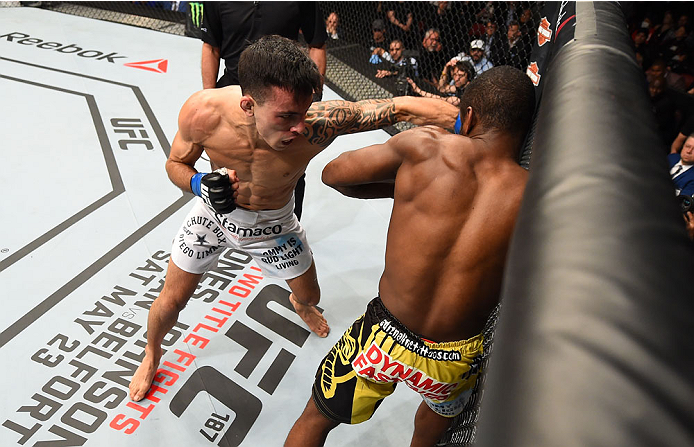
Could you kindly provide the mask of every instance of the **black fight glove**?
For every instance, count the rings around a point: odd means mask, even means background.
[[[226,214],[232,212],[236,207],[233,196],[233,191],[226,168],[222,168],[210,173],[196,173],[191,179],[191,188],[194,194],[202,198],[204,202],[216,212],[222,214]]]

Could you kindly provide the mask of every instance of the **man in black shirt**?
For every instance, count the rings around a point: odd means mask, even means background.
[[[272,1],[252,2],[204,2],[203,19],[200,36],[203,41],[202,58],[202,66],[203,88],[212,88],[238,84],[238,60],[242,51],[251,43],[264,35],[277,34],[293,40],[298,40],[300,30],[309,48],[309,56],[317,65],[321,74],[325,76],[326,64],[325,42],[327,37],[322,16],[317,2],[276,2]],[[226,73],[217,81],[220,59],[224,60]]]
[[[434,86],[438,85],[439,78],[441,71],[449,60],[447,52],[451,49],[443,48],[441,41],[441,34],[439,30],[430,27],[425,34],[422,45],[419,49],[419,54],[418,58],[420,70],[420,75],[422,80],[429,83]]]

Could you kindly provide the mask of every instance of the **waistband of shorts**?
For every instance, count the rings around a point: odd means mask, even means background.
[[[282,208],[271,210],[250,210],[238,206],[232,212],[228,214],[232,219],[242,222],[247,222],[254,223],[260,221],[264,221],[277,220],[283,218],[294,211],[295,199],[293,194],[289,201]]]
[[[389,321],[391,326],[395,327],[399,331],[405,334],[412,339],[416,340],[426,345],[431,348],[441,350],[456,350],[469,345],[477,343],[482,344],[483,340],[483,334],[481,333],[466,340],[443,342],[437,342],[426,339],[410,330],[388,311],[382,302],[380,296],[376,296],[369,304],[378,320],[382,322],[384,320]]]

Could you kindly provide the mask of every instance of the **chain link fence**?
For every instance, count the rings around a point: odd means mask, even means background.
[[[510,65],[526,71],[545,2],[448,2],[444,1],[410,2],[351,2],[325,1],[320,3],[328,34],[326,83],[342,97],[351,101],[407,95],[437,97],[457,105],[464,88],[474,77],[493,66]],[[151,2],[0,2],[0,7],[39,7],[64,13],[135,26],[197,39],[204,9],[200,2]],[[438,444],[442,446],[468,446],[473,444],[485,377],[483,372],[463,413],[455,418],[451,427]],[[489,320],[484,332],[485,339],[483,371],[492,350],[494,329],[498,315],[498,307]],[[533,130],[531,132],[521,158],[521,165],[529,169]],[[392,133],[411,127],[405,123],[398,123]]]
[[[327,42],[328,66],[326,81],[346,99],[357,100],[405,95],[438,96],[456,105],[464,88],[474,77],[492,66],[511,65],[523,70],[527,67],[544,2],[343,2],[320,2],[329,37]],[[46,2],[0,2],[0,6],[33,6],[96,19],[127,24],[173,34],[196,37],[203,10],[200,2]]]

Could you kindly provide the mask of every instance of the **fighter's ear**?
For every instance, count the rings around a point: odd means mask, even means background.
[[[241,108],[248,117],[250,117],[254,116],[254,108],[255,102],[252,97],[248,96],[249,95],[245,95],[241,97],[240,102],[240,106]]]
[[[468,135],[477,123],[476,115],[471,106],[468,106],[465,111],[462,121],[462,129],[461,135]]]

